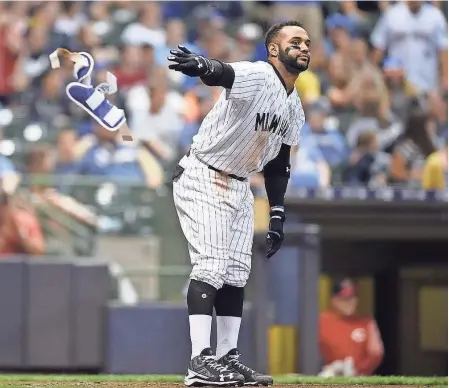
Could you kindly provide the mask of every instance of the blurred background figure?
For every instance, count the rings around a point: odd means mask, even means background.
[[[321,1],[303,1],[299,2],[276,0],[272,2],[272,15],[271,22],[274,23],[281,20],[291,20],[289,19],[300,21],[306,28],[312,41],[317,41],[321,39],[323,32],[323,16],[321,10]]]
[[[334,282],[332,290],[331,311],[321,313],[319,324],[319,337],[321,354],[324,364],[322,375],[327,376],[337,375],[354,376],[368,376],[373,374],[382,361],[384,353],[383,343],[376,323],[373,318],[358,316],[356,312],[358,300],[356,286],[351,279],[346,278]]]
[[[0,178],[2,185],[0,192],[0,258],[13,255],[42,255],[45,250],[45,243],[41,227],[31,208],[26,208],[17,204],[17,199],[3,189],[4,180]]]
[[[414,100],[409,106],[409,112],[407,121],[405,125],[404,133],[398,138],[393,149],[391,167],[391,178],[393,182],[399,182],[406,183],[415,187],[419,186],[422,178],[422,171],[425,159],[436,150],[431,138],[429,124],[429,114],[427,109],[420,104],[419,100]]]
[[[109,131],[95,123],[93,136],[88,135],[80,140],[80,152],[78,156],[77,173],[81,175],[96,176],[108,180],[108,179],[139,183],[145,183],[150,187],[156,187],[162,184],[162,171],[161,167],[155,158],[142,146],[129,145],[122,142],[119,133]]]
[[[128,118],[130,121],[134,134],[138,139],[142,140],[155,156],[164,163],[172,163],[177,155],[177,149],[184,121],[185,107],[185,101],[183,96],[178,91],[169,89],[167,73],[165,68],[154,69],[150,74],[146,88],[142,84],[131,89],[128,94],[126,103],[129,114]]]
[[[124,30],[121,37],[122,41],[126,44],[139,46],[140,45],[147,44],[153,46],[159,46],[164,44],[166,39],[166,34],[163,28],[162,23],[161,4],[150,1],[151,2],[140,3],[139,6],[140,7],[137,21],[127,26]]]
[[[422,185],[424,189],[431,190],[443,190],[447,187],[448,177],[448,147],[447,142],[441,150],[436,151],[427,157],[424,167],[422,177]]]
[[[293,155],[293,159],[291,162],[291,180],[289,184],[293,188],[324,188],[329,186],[332,172],[321,151],[320,151],[318,143],[316,139],[310,137],[307,143],[307,147],[300,147],[296,150],[292,150]]]
[[[389,7],[378,21],[371,35],[371,42],[374,46],[373,61],[379,65],[385,53],[403,62],[407,77],[415,88],[420,92],[426,92],[438,89],[447,91],[448,74],[447,59],[447,22],[441,10],[428,2],[422,1],[403,1]]]
[[[308,148],[308,139],[312,139],[316,143],[326,162],[332,168],[336,168],[342,164],[347,158],[348,154],[348,148],[344,136],[339,130],[338,126],[339,122],[335,117],[331,116],[330,108],[327,100],[323,98],[307,106],[307,122],[303,129],[302,140],[302,147]]]
[[[378,187],[387,186],[389,179],[389,167],[391,157],[386,153],[380,151],[377,137],[374,131],[365,131],[360,134],[358,138],[356,148],[352,150],[347,163],[343,171],[343,180],[346,184],[360,186]]]

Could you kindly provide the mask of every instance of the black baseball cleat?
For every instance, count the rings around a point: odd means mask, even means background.
[[[268,386],[273,385],[273,377],[259,373],[246,366],[239,361],[240,354],[237,349],[232,349],[224,356],[217,361],[220,363],[228,367],[230,371],[238,373],[244,376],[245,381],[244,382],[244,386]]]
[[[222,387],[227,386],[243,386],[245,379],[241,374],[230,369],[226,366],[217,362],[211,348],[207,348],[202,351],[200,355],[193,358],[189,363],[188,370],[184,380],[185,386],[192,386],[196,387],[209,386],[218,386]]]

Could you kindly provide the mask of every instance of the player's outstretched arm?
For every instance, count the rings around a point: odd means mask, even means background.
[[[286,144],[282,144],[280,151],[277,157],[268,163],[264,169],[265,186],[270,207],[270,219],[269,230],[267,234],[267,243],[269,247],[267,254],[267,258],[272,257],[280,248],[284,239],[283,224],[285,220],[284,205],[284,200],[290,175],[290,156],[291,146]]]
[[[193,53],[185,47],[179,44],[178,49],[170,50],[171,56],[166,58],[173,63],[169,65],[169,69],[181,72],[191,77],[200,77],[204,84],[211,86],[221,86],[228,89],[232,88],[235,78],[235,74],[234,70],[230,65],[215,59],[209,59],[197,54]]]

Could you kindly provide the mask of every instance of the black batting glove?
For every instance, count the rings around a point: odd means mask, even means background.
[[[280,206],[276,206],[271,208],[270,212],[270,216],[269,231],[268,230],[266,241],[268,245],[268,251],[266,257],[268,259],[272,257],[280,248],[283,242],[284,238],[283,226],[285,218],[284,208]]]
[[[167,57],[168,61],[176,62],[169,65],[169,69],[181,72],[186,75],[193,77],[199,77],[207,75],[212,73],[213,69],[213,63],[208,59],[192,52],[182,45],[178,45],[178,50],[170,50],[171,56]]]

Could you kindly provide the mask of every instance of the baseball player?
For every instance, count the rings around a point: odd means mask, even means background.
[[[240,362],[237,345],[243,307],[244,289],[250,272],[253,235],[253,198],[248,180],[251,174],[263,171],[267,195],[271,209],[267,241],[268,245],[267,258],[273,256],[280,248],[283,240],[284,198],[290,173],[290,148],[298,143],[300,131],[305,121],[302,106],[294,85],[299,74],[307,69],[310,59],[310,40],[302,25],[294,20],[273,25],[266,34],[265,45],[269,62],[246,62],[226,63],[197,55],[182,46],[170,51],[169,68],[192,77],[199,77],[207,86],[220,86],[224,88],[218,100],[204,120],[187,154],[182,158],[173,175],[173,196],[181,226],[187,240],[193,267],[187,295],[192,352],[184,385],[272,385],[272,377],[260,374]],[[217,315],[217,347],[215,356],[210,346],[211,321],[214,307]]]

